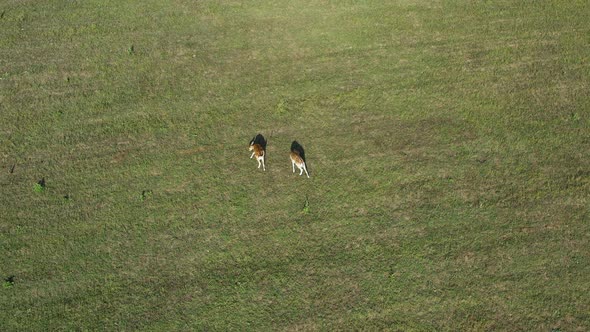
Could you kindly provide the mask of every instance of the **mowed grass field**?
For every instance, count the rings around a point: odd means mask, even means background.
[[[586,1],[267,0],[237,1],[2,0],[0,8],[0,331],[38,330],[224,330],[590,331],[590,4]],[[268,139],[267,169],[264,173],[249,156],[248,143],[259,132]],[[292,173],[288,153],[294,139],[304,147],[311,179]]]

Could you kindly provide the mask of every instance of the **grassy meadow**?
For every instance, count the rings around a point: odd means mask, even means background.
[[[427,0],[264,0],[241,1],[1,0],[0,5],[0,320],[1,331],[140,330],[162,331],[367,330],[420,331],[589,331],[590,325],[590,5],[589,1]],[[288,152],[293,140],[303,145],[311,178],[292,173]],[[268,139],[266,173],[250,157],[247,143],[259,132]]]

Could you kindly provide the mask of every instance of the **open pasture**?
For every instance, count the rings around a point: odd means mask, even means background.
[[[236,1],[4,0],[0,2],[0,250],[0,330],[215,330],[240,330],[559,331],[590,331],[590,1],[431,0],[269,0]],[[305,149],[310,178],[292,173],[288,149],[295,140]],[[266,171],[259,170],[248,149],[249,140],[259,132],[267,139]]]

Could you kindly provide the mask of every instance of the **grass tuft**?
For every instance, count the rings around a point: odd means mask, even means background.
[[[309,214],[310,212],[310,208],[309,201],[307,196],[306,194],[304,204],[302,209],[302,213],[305,214]]]
[[[40,179],[38,182],[34,184],[33,189],[34,192],[39,193],[43,192],[47,189],[46,188],[45,178]]]
[[[14,285],[15,280],[14,282],[15,277],[14,276],[10,276],[6,278],[4,278],[2,286],[6,289],[8,288],[12,288]]]
[[[139,196],[139,198],[141,201],[145,201],[146,199],[151,198],[152,194],[153,194],[151,190],[143,190]]]

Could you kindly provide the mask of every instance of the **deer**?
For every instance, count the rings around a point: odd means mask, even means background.
[[[300,172],[300,176],[302,175],[305,170],[305,172],[307,177],[309,178],[309,176],[304,159],[302,157],[297,149],[291,148],[290,157],[292,164],[293,169],[293,173],[295,173],[295,166],[299,167]]]
[[[266,152],[263,143],[259,141],[257,144],[257,138],[262,135],[258,134],[256,138],[255,138],[250,142],[249,149],[252,153],[250,157],[251,160],[254,156],[258,162],[258,167],[259,169],[262,165],[263,171],[265,171],[265,158]],[[258,144],[261,143],[263,144]]]

